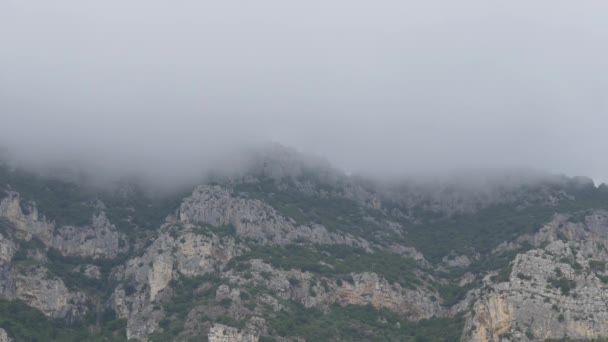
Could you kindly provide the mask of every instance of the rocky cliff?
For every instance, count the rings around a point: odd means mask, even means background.
[[[551,177],[479,188],[462,185],[438,191],[418,184],[390,186],[347,176],[318,160],[298,159],[286,151],[257,157],[249,172],[203,182],[185,192],[154,197],[137,190],[137,185],[122,186],[115,192],[86,189],[70,183],[29,175],[21,170],[3,170],[0,174],[0,324],[0,340],[32,340],[37,330],[57,340],[224,341],[325,341],[499,341],[592,340],[608,337],[608,191],[578,179]]]
[[[503,282],[493,282],[489,277],[485,279],[485,287],[479,299],[474,303],[473,312],[468,319],[463,339],[474,341],[506,341],[510,340],[525,341],[570,338],[576,340],[590,340],[608,336],[608,312],[607,281],[605,264],[607,260],[608,213],[604,211],[593,211],[583,217],[581,222],[573,222],[571,217],[558,215],[533,236],[520,237],[519,241],[530,241],[535,248],[517,255],[512,262],[512,268],[508,280]]]

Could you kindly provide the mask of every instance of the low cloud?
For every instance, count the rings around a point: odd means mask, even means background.
[[[485,1],[346,1],[310,1],[295,3],[280,1],[117,1],[89,2],[66,0],[49,2],[8,0],[0,6],[0,142],[14,158],[30,164],[80,162],[107,173],[145,172],[165,181],[194,177],[244,146],[275,141],[327,159],[346,171],[385,176],[439,173],[470,169],[532,168],[607,180],[608,160],[602,156],[608,148],[605,132],[608,121],[608,26],[605,22],[607,1],[511,1],[498,4]]]

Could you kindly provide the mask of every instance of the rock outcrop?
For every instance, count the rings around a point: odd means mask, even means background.
[[[158,322],[162,317],[162,313],[158,310],[154,310],[154,304],[160,292],[169,286],[172,281],[184,277],[198,276],[217,271],[235,256],[241,254],[241,249],[232,238],[221,238],[208,232],[204,233],[196,225],[169,223],[163,228],[164,232],[148,247],[143,255],[132,259],[127,262],[126,267],[118,276],[125,280],[129,286],[133,288],[132,293],[127,295],[124,288],[118,287],[114,294],[114,306],[121,318],[127,319],[127,338],[142,338],[156,330]]]
[[[208,224],[215,227],[223,227],[234,226],[237,236],[260,243],[266,243],[285,244],[297,241],[306,241],[311,243],[328,244],[338,244],[357,245],[366,247],[370,244],[364,240],[343,234],[329,233],[326,228],[317,224],[309,225],[297,225],[295,221],[281,215],[272,207],[257,199],[242,198],[234,195],[229,188],[218,186],[198,186],[190,197],[185,199],[178,211],[177,216],[178,220],[183,223],[199,223]]]
[[[64,256],[70,256],[111,259],[128,250],[128,246],[125,235],[117,231],[116,227],[110,222],[103,211],[93,215],[90,225],[80,227],[68,226],[57,227],[54,222],[49,222],[44,216],[40,215],[38,209],[34,203],[24,204],[21,200],[19,194],[14,192],[9,192],[7,197],[0,201],[0,217],[9,221],[16,229],[17,237],[28,241],[34,238],[40,241],[48,247],[58,249]],[[22,205],[27,205],[27,214],[22,211]]]
[[[444,315],[445,311],[438,302],[431,299],[438,296],[437,292],[432,292],[425,288],[407,289],[397,283],[392,284],[375,273],[353,273],[348,276],[348,280],[336,280],[297,270],[283,270],[277,269],[259,260],[250,260],[252,277],[248,280],[238,276],[232,276],[230,282],[236,285],[261,286],[270,290],[278,297],[297,302],[309,308],[314,307],[325,307],[335,304],[343,306],[351,305],[372,306],[378,309],[389,309],[411,320],[427,319],[436,316]]]
[[[538,233],[530,237],[522,237],[521,241],[528,241],[536,244],[540,247],[518,255],[512,263],[512,269],[508,282],[493,283],[490,276],[485,279],[485,288],[479,300],[473,305],[473,313],[466,324],[463,339],[467,341],[533,341],[549,339],[560,339],[566,336],[574,340],[588,340],[608,336],[608,291],[606,267],[608,240],[608,212],[597,211],[585,217],[584,222],[577,223],[569,221],[568,217],[559,215]]]
[[[47,316],[55,318],[63,318],[69,321],[74,321],[84,316],[87,310],[86,302],[87,298],[83,293],[69,291],[61,279],[51,276],[45,267],[23,265],[18,268],[13,275],[11,280],[14,281],[14,298],[18,298],[27,304],[38,309]],[[5,297],[12,298],[13,294],[5,294]]]
[[[45,217],[40,215],[35,205],[28,205],[28,212],[27,214],[23,212],[21,199],[18,193],[10,191],[5,198],[0,201],[0,217],[8,220],[16,229],[17,236],[20,238],[28,241],[35,237],[44,242],[51,243],[54,229],[54,224],[47,221]]]
[[[120,253],[124,253],[129,249],[124,234],[119,233],[116,228],[108,219],[103,211],[92,217],[92,224],[84,227],[64,226],[56,229],[50,246],[57,249],[67,256],[91,257],[95,259],[102,258],[111,259],[117,257]]]
[[[265,324],[264,320],[258,317],[253,317],[244,328],[240,329],[221,324],[215,324],[209,329],[208,338],[209,342],[258,342],[261,334],[265,328]]]

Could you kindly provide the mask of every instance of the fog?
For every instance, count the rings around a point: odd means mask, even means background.
[[[75,162],[93,166],[101,172],[147,172],[167,181],[190,177],[243,147],[273,141],[324,158],[343,170],[383,176],[410,175],[472,169],[532,168],[573,175],[586,175],[602,181],[608,180],[608,139],[605,134],[608,121],[608,4],[605,0],[455,1],[261,0],[257,1],[57,0],[3,0],[0,5],[0,143],[11,157],[31,164]]]

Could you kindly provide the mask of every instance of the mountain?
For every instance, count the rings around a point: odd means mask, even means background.
[[[154,191],[144,183],[128,179],[105,187],[89,186],[75,178],[42,175],[3,164],[0,171],[0,341],[264,341],[590,341],[608,337],[608,186],[595,186],[591,180],[523,171],[469,173],[442,180],[377,181],[345,174],[327,162],[275,145],[247,153],[232,169],[213,172],[197,184],[169,191]]]

